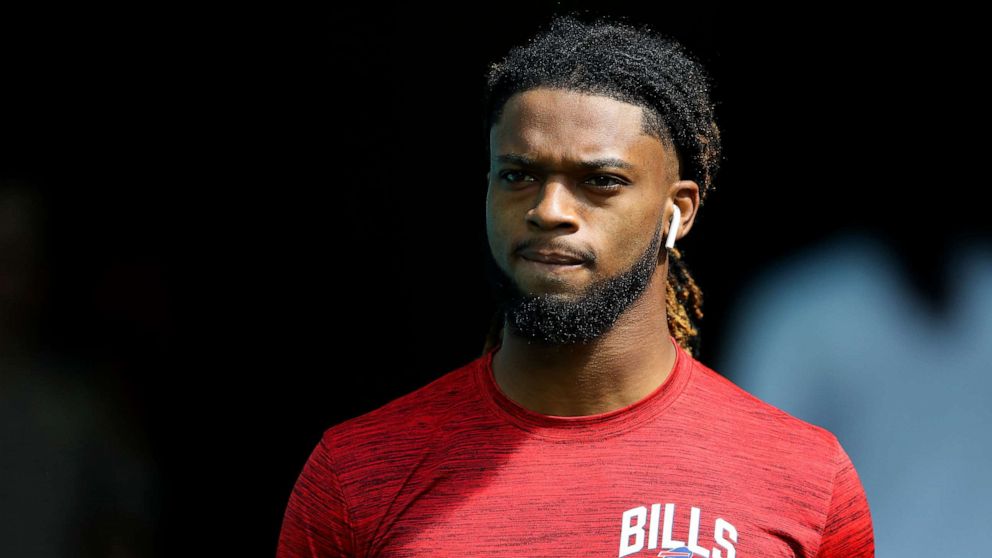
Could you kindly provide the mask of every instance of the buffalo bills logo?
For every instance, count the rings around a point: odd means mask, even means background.
[[[685,546],[672,549],[665,549],[661,550],[657,556],[661,557],[680,558],[693,558],[694,553],[687,548]]]

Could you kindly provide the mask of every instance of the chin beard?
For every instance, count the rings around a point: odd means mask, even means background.
[[[616,276],[598,280],[577,296],[555,293],[527,294],[519,286],[496,262],[490,249],[486,250],[486,277],[497,306],[510,332],[532,344],[551,346],[586,344],[600,337],[611,329],[619,318],[646,290],[656,270],[661,242],[662,221],[659,221],[649,246],[629,268]]]

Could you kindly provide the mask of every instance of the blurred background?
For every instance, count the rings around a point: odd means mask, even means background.
[[[854,3],[793,8],[661,5],[535,2],[497,4],[479,13],[423,5],[305,12],[273,7],[258,11],[72,8],[30,13],[4,8],[0,29],[0,556],[155,556],[202,554],[272,556],[289,491],[324,429],[392,401],[478,356],[493,308],[483,279],[485,159],[481,98],[485,69],[555,12],[576,8],[650,23],[694,52],[711,72],[726,157],[715,188],[681,247],[705,297],[700,360],[770,404],[836,433],[860,473],[872,509],[879,555],[917,555],[921,532],[977,553],[980,533],[992,520],[988,509],[992,380],[992,228],[982,203],[986,116],[980,19],[949,6],[937,11],[868,12]]]

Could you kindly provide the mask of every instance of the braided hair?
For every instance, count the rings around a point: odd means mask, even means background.
[[[676,155],[674,172],[678,178],[693,180],[700,186],[700,207],[710,191],[722,156],[720,135],[709,93],[709,78],[701,63],[678,42],[658,33],[646,24],[634,25],[601,17],[587,23],[573,13],[554,16],[547,27],[523,45],[512,48],[502,61],[490,64],[483,96],[486,146],[492,126],[500,119],[506,101],[515,94],[539,87],[558,88],[605,96],[643,108],[643,131],[659,139],[668,150]],[[691,275],[679,248],[670,248],[666,296],[667,321],[675,342],[695,356],[699,353],[699,333],[694,321],[702,318],[702,292]],[[500,343],[504,321],[502,311],[496,310],[483,349],[484,354]]]

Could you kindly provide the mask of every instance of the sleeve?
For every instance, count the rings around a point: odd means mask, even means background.
[[[816,558],[875,558],[873,524],[867,499],[860,479],[849,456],[838,440],[837,445],[837,467],[835,475],[832,496],[820,542]]]
[[[322,438],[306,461],[290,495],[284,516],[277,546],[276,558],[351,558],[357,555],[348,506],[338,478],[333,469],[329,451]]]

